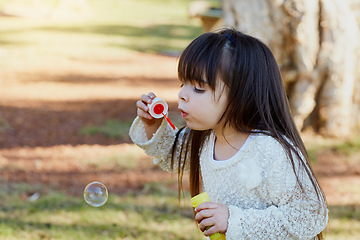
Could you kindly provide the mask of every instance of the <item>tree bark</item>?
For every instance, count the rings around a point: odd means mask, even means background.
[[[360,4],[355,0],[255,0],[251,1],[243,0],[223,0],[224,22],[227,26],[232,26],[244,32],[259,38],[269,46],[272,50],[281,70],[296,124],[300,130],[311,128],[320,133],[336,136],[347,136],[356,128],[360,127],[360,89],[359,84],[360,80],[358,67],[360,62],[360,33],[359,29],[360,23]]]

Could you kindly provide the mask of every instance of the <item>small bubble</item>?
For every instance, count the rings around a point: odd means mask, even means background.
[[[91,206],[95,207],[99,207],[105,204],[108,198],[108,191],[105,185],[99,182],[91,182],[85,187],[84,192],[84,198],[87,203]]]

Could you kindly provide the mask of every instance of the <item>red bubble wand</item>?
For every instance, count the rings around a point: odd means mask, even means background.
[[[170,125],[173,129],[174,131],[176,128],[169,118],[163,113],[162,113],[165,118]]]
[[[155,98],[149,108],[150,108],[150,113],[153,117],[158,118],[162,117],[163,116],[167,121],[173,129],[174,130],[176,129],[175,125],[172,122],[164,113],[164,112],[166,113],[168,108],[166,102],[161,99],[157,98]]]

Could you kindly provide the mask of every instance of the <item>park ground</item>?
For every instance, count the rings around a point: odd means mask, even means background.
[[[129,53],[107,59],[72,59],[62,62],[54,62],[50,59],[29,62],[25,59],[9,72],[2,72],[1,79],[5,79],[0,90],[0,114],[3,119],[0,137],[0,175],[8,181],[23,181],[31,183],[44,183],[53,185],[71,194],[77,194],[89,181],[99,179],[108,183],[109,187],[116,192],[123,192],[131,188],[140,188],[147,182],[160,181],[171,176],[152,166],[150,159],[140,153],[142,160],[141,167],[123,171],[119,168],[114,170],[111,164],[98,170],[93,159],[109,156],[117,156],[124,152],[135,151],[127,134],[127,129],[117,137],[110,137],[103,133],[81,134],[82,129],[87,126],[102,126],[109,120],[116,120],[128,125],[136,115],[135,101],[143,93],[153,91],[170,102],[170,111],[173,117],[177,119],[176,96],[179,85],[176,76],[176,57],[156,54],[140,53]],[[355,187],[360,185],[360,166],[353,164],[360,155],[354,153],[351,158],[333,150],[329,149],[317,152],[317,161],[314,168],[328,198],[329,204],[341,205],[356,204],[360,201],[360,196]],[[322,137],[308,133],[304,135],[304,140],[326,142]]]
[[[173,45],[185,46],[201,28],[184,25],[184,16],[172,24],[163,24],[165,18],[158,19],[153,15],[148,16],[146,22],[124,10],[122,19],[109,23],[73,24],[54,23],[37,20],[2,18],[0,41],[0,200],[16,190],[25,207],[4,201],[0,203],[0,225],[0,240],[2,231],[7,228],[9,239],[20,239],[15,233],[22,232],[34,232],[38,239],[62,239],[50,237],[53,233],[48,228],[55,225],[51,215],[56,213],[45,201],[37,210],[48,209],[50,213],[45,211],[41,218],[49,218],[45,224],[36,226],[31,206],[32,201],[39,201],[56,190],[70,197],[60,204],[70,211],[65,202],[69,199],[82,199],[83,189],[91,181],[101,181],[108,187],[110,195],[125,196],[129,193],[140,195],[158,189],[155,185],[163,184],[172,189],[176,189],[176,177],[158,169],[143,152],[131,143],[128,134],[129,127],[136,114],[135,103],[141,94],[152,91],[167,101],[170,107],[170,117],[178,126],[182,123],[177,110],[177,94],[179,87],[176,72],[178,47],[174,52]],[[347,139],[326,138],[307,131],[302,136],[312,158],[314,171],[326,194],[330,210],[331,224],[328,231],[331,239],[358,239],[360,232],[360,141],[358,136]],[[119,239],[142,239],[139,234],[161,234],[156,232],[147,232],[135,227],[133,232],[128,232],[130,228],[119,228],[110,218],[107,233],[130,235],[135,237]],[[139,4],[135,7],[147,9],[154,5],[144,6],[145,1],[112,1],[118,4]],[[153,9],[164,7],[169,16],[166,20],[173,19],[175,8],[162,3]],[[78,222],[66,229],[68,222],[57,229],[59,233],[74,230],[78,235]],[[160,215],[169,214],[167,221],[172,223],[172,212],[160,205]],[[87,239],[94,234],[84,225],[88,238],[81,238],[77,235],[63,239]],[[161,229],[165,223],[160,217],[151,221],[158,221]],[[171,239],[184,239],[181,231]],[[131,208],[136,200],[132,197],[127,204]],[[25,217],[31,220],[23,221],[25,208],[30,208]],[[167,239],[168,233],[162,233],[161,237],[153,239]],[[123,199],[114,205],[121,209]],[[163,48],[163,44],[170,46],[166,51],[158,50]],[[175,34],[177,38],[167,37],[168,32]],[[183,1],[168,1],[175,5]],[[126,9],[122,5],[116,9]],[[143,35],[149,36],[145,42]],[[114,17],[122,16],[115,12]],[[19,189],[25,183],[26,187]]]
[[[0,139],[0,175],[8,181],[24,181],[32,183],[40,182],[53,185],[70,193],[76,193],[91,179],[109,179],[111,186],[119,192],[135,187],[141,187],[145,182],[162,180],[165,176],[170,177],[152,166],[151,161],[144,155],[142,167],[123,173],[113,170],[110,165],[102,171],[96,171],[96,157],[116,156],[125,151],[134,151],[127,133],[129,124],[136,115],[135,101],[143,93],[153,91],[170,102],[170,111],[173,117],[177,119],[176,98],[179,85],[176,76],[176,57],[144,53],[131,53],[110,59],[96,59],[82,60],[74,59],[67,62],[35,62],[23,62],[18,64],[19,69],[12,69],[11,73],[3,73],[0,79],[5,79],[0,90],[0,113],[2,120]],[[360,196],[349,190],[360,184],[360,166],[353,164],[360,155],[356,154],[352,156],[353,160],[332,149],[317,152],[317,161],[313,166],[330,204],[354,204],[360,201]],[[105,126],[110,119],[124,123],[124,130],[113,138],[99,131],[92,134],[81,133],[85,126]],[[307,133],[303,138],[314,143],[314,138],[321,142],[327,142],[322,137]],[[349,186],[343,189],[343,185]]]

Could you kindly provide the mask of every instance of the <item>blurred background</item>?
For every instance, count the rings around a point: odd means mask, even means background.
[[[325,234],[326,239],[360,239],[360,94],[359,75],[360,47],[359,43],[360,5],[356,0],[327,0],[247,1],[233,0],[211,1],[173,0],[0,0],[0,239],[128,239],[205,239],[194,224],[187,183],[179,203],[177,188],[177,178],[153,166],[151,159],[131,143],[128,134],[129,127],[136,114],[135,102],[141,94],[153,91],[169,103],[171,119],[180,127],[183,123],[177,111],[177,94],[179,87],[176,71],[177,58],[181,52],[197,35],[224,26],[231,26],[258,37],[269,45],[278,61],[294,116],[310,155],[314,170],[326,194],[330,211],[330,221]],[[86,184],[99,180],[108,187],[109,199],[104,206],[97,208],[87,205],[82,196]]]

